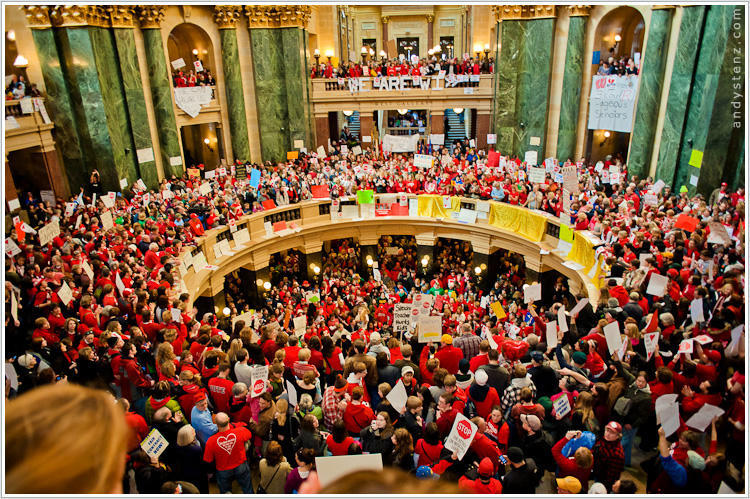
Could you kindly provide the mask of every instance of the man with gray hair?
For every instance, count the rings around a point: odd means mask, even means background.
[[[466,360],[470,360],[474,357],[479,354],[479,349],[481,341],[481,338],[472,332],[470,324],[464,322],[458,329],[459,336],[454,339],[453,345],[461,350]]]
[[[232,489],[232,482],[236,479],[245,494],[253,494],[251,475],[246,456],[246,450],[252,440],[252,434],[246,427],[240,426],[235,427],[230,424],[230,419],[228,415],[220,412],[216,416],[217,433],[211,436],[206,443],[204,454],[204,461],[208,463],[215,463],[216,469],[216,475],[220,493],[230,493]]]

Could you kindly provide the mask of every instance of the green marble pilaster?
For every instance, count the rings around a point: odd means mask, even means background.
[[[281,161],[286,159],[286,152],[291,150],[292,143],[289,138],[288,129],[289,117],[287,103],[287,88],[284,67],[284,56],[280,29],[264,28],[250,29],[255,90],[259,120],[259,126],[262,160],[267,161]]]
[[[90,169],[84,158],[79,137],[76,132],[78,128],[63,71],[53,29],[32,29],[32,35],[39,60],[46,89],[45,105],[51,118],[55,125],[55,142],[61,153],[70,190],[74,192],[88,181]]]
[[[302,140],[307,148],[311,148],[312,142],[309,106],[309,95],[307,86],[310,73],[307,69],[307,63],[305,50],[307,33],[300,28],[280,28],[284,56],[283,60],[287,99],[288,119],[288,131],[289,141],[293,145],[295,140]]]
[[[500,23],[501,33],[500,55],[497,64],[495,96],[495,105],[494,128],[497,135],[497,150],[502,154],[513,154],[517,126],[516,105],[516,95],[523,37],[522,21],[513,21],[507,20]]]
[[[164,53],[161,30],[157,28],[142,29],[147,60],[148,69],[155,116],[161,150],[162,162],[165,175],[182,175],[185,165],[171,166],[170,157],[181,157],[178,134],[171,93],[172,89],[172,84]]]
[[[130,126],[132,133],[135,150],[153,148],[150,131],[149,121],[146,110],[146,105],[136,50],[134,33],[132,28],[114,28],[113,32],[121,75]],[[149,188],[157,188],[159,180],[155,160],[138,163],[136,176],[128,177],[129,184],[135,182],[140,177]],[[138,161],[136,152],[134,152],[136,162]]]
[[[692,150],[705,151],[713,114],[716,95],[719,84],[720,72],[732,23],[733,6],[725,5],[713,5],[708,7],[700,48],[691,91],[686,123],[682,139],[674,187],[678,189],[683,185],[687,186],[690,194],[695,193],[696,187],[689,184],[691,176],[700,176],[706,168],[716,168],[704,160],[701,169],[689,165]]]
[[[227,109],[229,117],[230,131],[234,159],[250,160],[250,154],[248,132],[242,80],[240,69],[239,56],[237,42],[236,29],[232,28],[219,29],[222,51],[222,58],[227,98]]]
[[[683,8],[677,47],[672,72],[658,155],[655,179],[662,179],[667,185],[672,185],[674,181],[682,134],[687,113],[687,106],[701,33],[702,24],[705,16],[707,6],[696,6]]]
[[[641,68],[639,80],[639,88],[628,160],[628,174],[642,178],[648,175],[652,154],[661,98],[672,13],[673,9],[657,9],[652,11],[646,48]]]
[[[744,133],[744,89],[741,85],[744,81],[744,33],[745,23],[744,6],[727,6],[731,11],[729,31],[719,76],[715,99],[704,150],[703,162],[696,191],[707,197],[723,181],[733,183],[737,161],[737,151],[743,145]]]
[[[95,27],[71,27],[57,29],[59,47],[64,59],[63,72],[70,92],[80,140],[83,145],[84,154],[90,164],[94,165],[100,174],[103,186],[110,190],[119,190],[119,178],[135,174],[135,154],[124,102],[123,90],[111,33],[106,29]]]
[[[536,150],[540,161],[544,158],[544,153],[552,57],[552,47],[556,19],[539,19],[526,21],[522,23],[523,41],[521,51],[521,61],[516,100],[517,118],[519,125],[514,144],[514,152],[518,157],[523,157],[526,151]],[[540,142],[539,146],[530,146],[530,137],[539,137]],[[524,123],[524,127],[520,128],[520,123]]]
[[[584,42],[586,25],[588,20],[588,16],[570,16],[563,80],[556,155],[561,161],[567,159],[574,159],[580,102],[583,68]]]

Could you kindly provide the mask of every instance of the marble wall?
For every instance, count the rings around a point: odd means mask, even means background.
[[[496,63],[496,80],[494,112],[494,129],[497,136],[497,150],[504,154],[510,154],[513,150],[515,139],[517,121],[516,112],[516,95],[522,44],[522,21],[504,21],[498,25],[501,30],[501,39],[499,59]]]
[[[556,157],[562,160],[574,158],[575,152],[577,127],[580,104],[581,86],[583,73],[584,41],[588,16],[574,16],[570,18],[566,50],[561,99],[558,132]]]
[[[137,150],[153,148],[140,70],[136,50],[134,33],[132,28],[118,28],[111,30],[114,38],[128,115],[128,120],[131,128],[137,163]],[[129,184],[135,182],[140,178],[151,188],[156,188],[159,181],[155,161],[151,160],[142,163],[138,163],[136,175],[127,175]]]
[[[708,8],[697,60],[688,107],[686,123],[682,137],[674,186],[678,189],[685,184],[691,194],[697,189],[690,181],[693,176],[700,177],[704,168],[716,168],[717,165],[706,164],[705,160],[700,169],[689,164],[692,150],[705,151],[711,126],[719,80],[733,14],[733,6],[723,5],[713,5]]]
[[[641,67],[638,96],[633,125],[633,129],[628,160],[628,173],[642,178],[647,175],[652,155],[665,69],[667,50],[667,43],[670,31],[673,8],[654,10],[651,17],[648,39]]]
[[[307,148],[311,148],[313,143],[310,120],[311,114],[309,68],[306,56],[307,40],[307,32],[299,28],[280,28],[284,57],[283,59],[289,123],[289,141],[293,145],[295,140],[302,140]]]
[[[171,165],[171,158],[179,158],[181,163],[181,154],[172,98],[172,84],[169,70],[167,69],[165,51],[162,40],[161,29],[142,29],[153,103],[165,174],[166,176],[181,175],[184,170],[183,165]]]
[[[244,93],[237,42],[237,36],[236,29],[220,29],[222,59],[227,97],[227,109],[230,125],[230,132],[234,159],[250,160],[250,152],[247,123],[245,111]]]
[[[82,151],[80,140],[76,131],[78,129],[67,87],[60,62],[60,58],[53,31],[49,29],[34,29],[32,34],[37,54],[39,58],[47,96],[45,104],[51,118],[55,124],[55,141],[63,160],[65,173],[71,188],[85,184],[88,180],[89,168]]]

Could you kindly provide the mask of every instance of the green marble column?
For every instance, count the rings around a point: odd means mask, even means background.
[[[121,75],[130,126],[132,131],[135,150],[148,149],[153,149],[148,116],[146,110],[146,105],[136,50],[134,33],[132,28],[114,28],[113,32]],[[128,178],[129,185],[141,178],[149,188],[157,188],[159,180],[155,160],[138,163],[137,174]]]
[[[707,197],[722,182],[733,183],[738,153],[744,142],[744,87],[744,33],[745,25],[744,6],[725,6],[731,13],[729,30],[723,60],[719,74],[715,98],[704,149],[703,166],[700,170],[697,191]]]
[[[652,9],[647,41],[639,78],[639,88],[628,160],[628,174],[642,178],[648,175],[649,171],[658,117],[668,49],[668,39],[671,25],[672,9]]]
[[[63,73],[70,93],[80,141],[87,161],[99,171],[104,188],[111,190],[119,190],[119,179],[125,177],[131,178],[136,175],[135,152],[124,100],[124,91],[115,53],[112,35],[107,29],[96,27],[68,27],[55,30],[62,61]]]
[[[707,164],[705,158],[700,169],[688,164],[693,150],[705,151],[715,105],[715,100],[719,84],[720,72],[731,27],[734,6],[725,5],[711,5],[708,9],[704,26],[688,107],[687,119],[682,138],[675,182],[676,190],[685,184],[691,194],[696,191],[696,187],[689,184],[691,176],[699,177],[704,173],[700,170],[715,168],[716,165]]]
[[[655,179],[660,179],[671,186],[674,181],[681,139],[687,112],[687,104],[695,67],[702,27],[707,7],[703,6],[683,7],[677,46],[670,82],[668,97],[659,149]]]
[[[310,72],[307,67],[306,46],[307,33],[303,29],[296,27],[280,29],[284,56],[283,60],[286,88],[288,115],[288,131],[289,141],[293,145],[295,140],[302,140],[307,148],[312,149],[312,142],[310,104],[308,84]]]
[[[230,131],[234,159],[250,160],[250,154],[248,132],[242,80],[240,66],[236,32],[236,28],[219,29],[222,51],[222,58],[227,98],[227,109],[229,117]]]
[[[65,173],[72,193],[76,191],[79,186],[85,185],[89,178],[90,167],[84,157],[79,137],[76,131],[78,127],[63,73],[53,29],[32,29],[32,35],[39,60],[46,89],[45,105],[51,118],[55,125],[55,142],[62,155]]]
[[[566,159],[574,159],[580,102],[583,71],[584,43],[585,33],[588,16],[572,16],[570,20],[563,77],[556,157],[562,161]]]
[[[497,62],[497,86],[495,90],[495,99],[496,103],[494,121],[495,131],[497,135],[497,150],[502,154],[512,154],[515,140],[517,122],[516,109],[516,97],[520,60],[520,53],[523,41],[522,23],[518,21],[511,21],[507,20],[500,23],[501,35],[500,56]]]
[[[171,166],[171,158],[181,157],[178,134],[171,94],[172,90],[172,84],[164,53],[161,30],[157,28],[142,28],[149,73],[149,78],[158,133],[161,149],[162,160],[165,175],[183,175],[184,165]]]
[[[255,28],[250,30],[255,90],[259,120],[259,126],[262,160],[267,161],[280,161],[285,160],[287,151],[291,150],[292,143],[289,137],[289,113],[287,105],[287,87],[284,66],[284,56],[281,30],[270,28]]]
[[[514,143],[514,153],[522,158],[526,151],[537,150],[540,162],[544,157],[544,152],[545,143],[552,57],[552,47],[556,19],[537,19],[522,22],[523,39],[521,51],[521,60],[516,100],[517,118],[519,125]],[[539,137],[539,146],[530,146],[531,137]],[[520,123],[526,125],[521,128]]]

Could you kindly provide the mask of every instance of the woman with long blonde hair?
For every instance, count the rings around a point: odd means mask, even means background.
[[[594,410],[594,398],[592,394],[584,391],[580,393],[576,399],[572,420],[573,428],[582,431],[589,431],[597,435],[600,428],[600,424],[596,418]]]
[[[125,471],[125,461],[128,433],[123,410],[110,394],[104,391],[64,383],[45,386],[32,390],[9,402],[6,407],[6,438],[5,447],[6,461],[5,492],[13,494],[122,494],[122,478]]]

